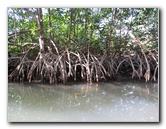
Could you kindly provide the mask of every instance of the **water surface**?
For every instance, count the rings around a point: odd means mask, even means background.
[[[159,102],[158,83],[149,83],[134,81],[129,82],[127,81],[119,82],[115,82],[103,83],[95,83],[90,85],[83,83],[74,84],[70,85],[64,85],[62,84],[58,85],[54,85],[34,83],[8,83],[8,121],[11,122],[159,122]]]

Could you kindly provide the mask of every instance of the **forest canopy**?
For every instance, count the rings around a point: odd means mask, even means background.
[[[134,78],[142,79],[143,78],[147,81],[152,80],[156,81],[158,78],[158,43],[159,39],[158,32],[158,22],[159,12],[158,8],[8,8],[8,77],[9,81],[35,81],[48,82],[52,84],[60,82],[79,81],[95,82],[116,79],[117,75],[125,76],[128,75]]]

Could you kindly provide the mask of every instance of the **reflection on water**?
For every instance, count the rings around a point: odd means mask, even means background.
[[[58,85],[36,84],[30,84],[26,83],[22,84],[14,83],[9,83],[8,98],[8,121],[11,122],[67,122],[143,122],[159,122],[159,106],[158,87],[157,83],[128,82],[111,82],[109,83],[101,83],[89,85],[85,84],[74,84],[69,86],[65,85]]]

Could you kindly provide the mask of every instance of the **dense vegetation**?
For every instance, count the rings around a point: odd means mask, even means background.
[[[34,81],[49,82],[52,84],[59,82],[80,81],[94,82],[115,79],[117,75],[125,76],[129,76],[140,79],[144,78],[147,81],[152,80],[157,81],[158,77],[158,8],[8,8],[8,77],[9,81]]]

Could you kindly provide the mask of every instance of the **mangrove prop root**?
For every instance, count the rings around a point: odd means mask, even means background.
[[[34,51],[30,51],[38,46],[39,49],[39,45],[27,44],[32,46],[22,54],[22,57],[10,57],[8,60],[9,75],[8,76],[9,81],[18,81],[22,82],[25,81],[34,82],[32,81],[48,82],[51,84],[60,83],[58,82],[66,83],[70,81],[86,81],[90,83],[95,82],[110,80],[115,78],[118,73],[119,75],[122,71],[126,74],[130,74],[132,78],[140,78],[144,76],[146,81],[152,80],[156,81],[158,72],[158,62],[157,58],[154,53],[148,56],[144,53],[145,49],[141,46],[142,53],[138,54],[137,52],[133,57],[128,51],[128,55],[122,56],[111,56],[111,54],[107,55],[105,54],[100,56],[92,54],[90,50],[86,52],[80,51],[73,51],[69,48],[58,50],[54,42],[55,41],[50,40],[50,44],[48,44],[47,49],[48,50],[41,54],[40,49],[34,60],[28,58],[28,54],[30,54]],[[52,44],[53,47],[48,46]],[[22,46],[17,46],[20,47]]]

